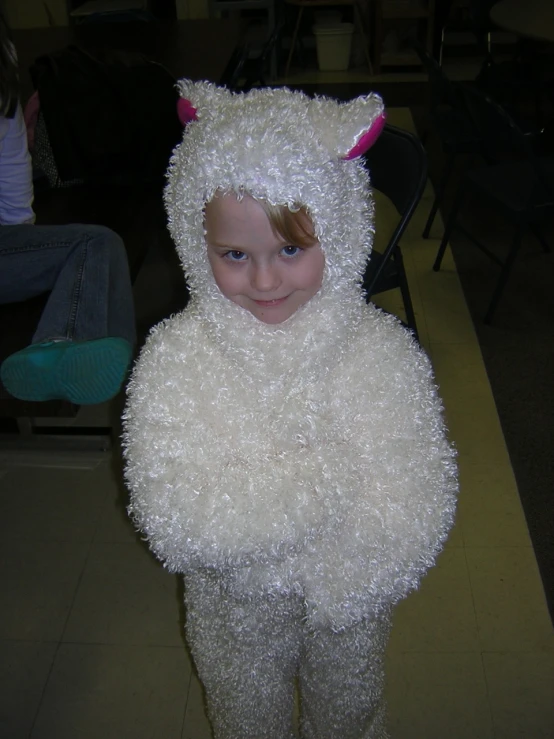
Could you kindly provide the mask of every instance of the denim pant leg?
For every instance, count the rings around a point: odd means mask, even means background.
[[[136,337],[133,298],[125,249],[119,235],[102,226],[76,224],[59,226],[37,226],[25,225],[0,227],[0,304],[28,299],[45,292],[50,294],[32,343],[38,343],[56,339],[84,341],[112,336],[125,338],[133,345]]]

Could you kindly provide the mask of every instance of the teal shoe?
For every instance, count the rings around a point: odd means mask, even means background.
[[[102,339],[79,342],[53,342],[31,345],[7,358],[0,368],[0,375],[5,388],[16,398],[28,401],[66,400],[78,405],[97,404],[109,400],[119,392],[132,359],[132,344],[121,338],[109,337]]]

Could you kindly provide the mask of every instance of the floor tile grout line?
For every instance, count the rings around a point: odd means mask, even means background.
[[[87,564],[89,559],[93,544],[94,537],[91,536],[86,555],[76,584],[68,611],[57,642],[56,648],[53,654],[49,670],[44,682],[41,693],[29,733],[29,739],[32,739],[32,737],[44,699],[61,646],[64,644],[63,637],[66,630],[77,595],[80,586],[83,579]]]
[[[191,669],[189,677],[188,684],[186,690],[186,697],[184,703],[183,713],[181,725],[180,735],[181,739],[183,738],[185,732],[186,726],[187,709],[189,704],[191,686],[192,684],[194,672],[194,667],[191,663]]]

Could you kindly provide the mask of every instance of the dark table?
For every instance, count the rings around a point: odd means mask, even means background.
[[[490,12],[490,18],[498,27],[512,32],[518,35],[538,40],[554,42],[554,0],[502,0],[493,6]]]
[[[26,100],[33,91],[28,69],[38,56],[61,49],[70,44],[77,44],[91,51],[95,49],[120,49],[142,53],[150,59],[163,64],[177,78],[186,77],[195,80],[218,82],[240,38],[240,21],[232,19],[219,20],[213,19],[198,20],[103,23],[78,24],[73,26],[15,30],[13,34],[21,71],[22,100]]]

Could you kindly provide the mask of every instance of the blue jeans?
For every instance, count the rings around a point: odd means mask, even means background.
[[[133,346],[136,338],[134,306],[126,252],[122,241],[116,233],[106,227],[94,225],[24,225],[0,226],[0,304],[18,302],[49,292],[50,294],[31,343],[40,343],[56,340],[84,341],[110,337],[124,338]]]

